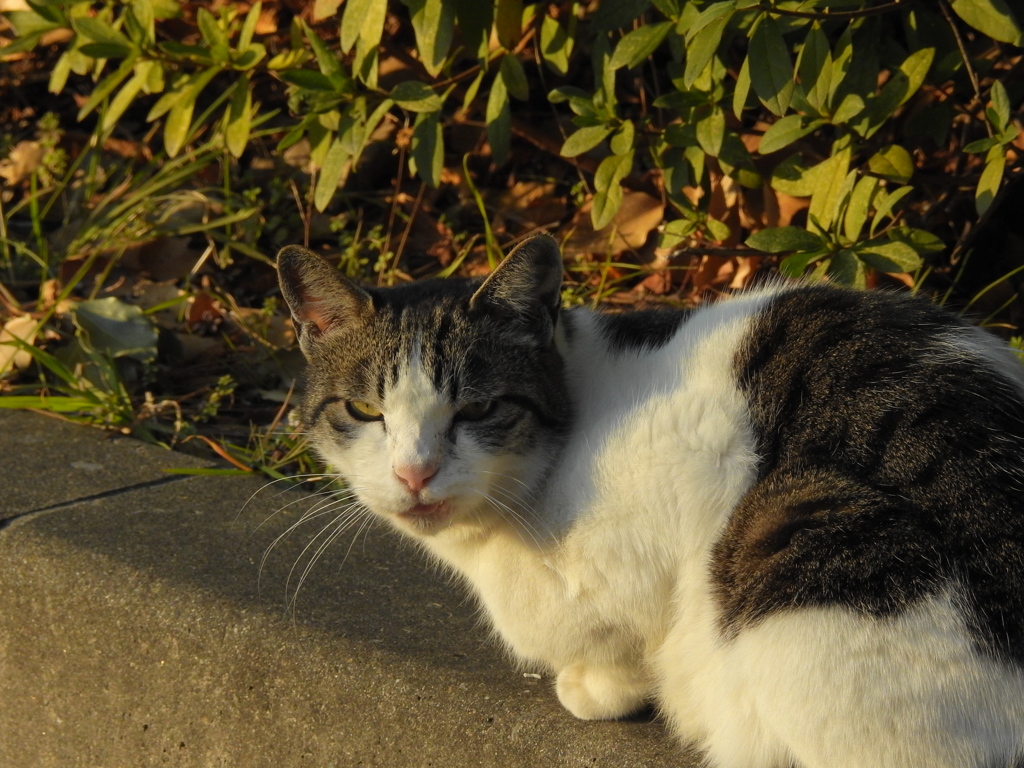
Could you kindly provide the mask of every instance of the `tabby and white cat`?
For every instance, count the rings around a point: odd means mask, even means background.
[[[580,719],[617,719],[653,701],[682,739],[699,743],[711,765],[726,768],[1003,768],[1024,765],[1024,377],[1010,350],[923,300],[823,286],[775,286],[689,312],[659,311],[611,315],[560,307],[561,256],[553,239],[538,236],[523,243],[485,280],[429,281],[387,289],[359,288],[310,251],[288,246],[279,255],[280,282],[310,368],[303,417],[319,451],[365,505],[465,577],[513,655],[555,672],[560,703]]]

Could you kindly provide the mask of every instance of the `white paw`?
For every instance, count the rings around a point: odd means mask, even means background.
[[[609,720],[626,716],[642,708],[648,699],[648,686],[632,668],[607,664],[589,664],[580,662],[566,667],[557,675],[556,690],[560,703],[578,718],[586,720]]]

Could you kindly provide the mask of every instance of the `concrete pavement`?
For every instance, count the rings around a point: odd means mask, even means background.
[[[575,720],[557,704],[551,681],[513,667],[487,635],[464,592],[383,526],[344,534],[326,551],[306,578],[291,614],[284,610],[299,571],[308,558],[303,550],[321,526],[306,524],[274,546],[260,569],[264,552],[318,499],[295,491],[281,491],[258,478],[174,475],[165,468],[206,466],[202,461],[33,414],[0,411],[0,662],[0,766],[14,768],[158,766],[261,766],[499,767],[578,766],[620,768],[697,765],[695,758],[678,748],[659,722],[588,723]]]

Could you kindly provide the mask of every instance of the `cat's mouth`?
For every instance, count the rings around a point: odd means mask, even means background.
[[[452,510],[447,501],[443,501],[430,504],[418,503],[398,515],[398,517],[418,527],[434,526],[446,520],[450,515]]]

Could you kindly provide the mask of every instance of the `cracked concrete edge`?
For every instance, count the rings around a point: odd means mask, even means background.
[[[181,477],[168,474],[167,469],[200,469],[215,466],[212,462],[188,455],[160,449],[130,438],[80,426],[60,419],[23,411],[0,409],[0,454],[5,482],[0,495],[0,521],[23,514],[43,510],[129,488]]]
[[[23,519],[0,534],[0,732],[0,766],[292,766],[615,766],[696,765],[655,722],[583,723],[560,709],[549,680],[525,676],[501,655],[463,591],[427,565],[424,556],[382,527],[350,530],[348,537],[325,549],[296,594],[296,582],[308,562],[321,523],[299,523],[317,498],[269,488],[256,478],[194,477],[154,485],[136,473],[130,482],[107,479],[107,490],[84,496],[95,484],[64,487],[56,497],[79,496],[54,512]],[[89,432],[71,438],[79,460],[113,466],[136,451]],[[36,440],[21,465],[46,469],[41,484],[65,470],[53,457],[69,458],[66,433],[52,431],[56,452],[45,458],[50,440]],[[290,596],[297,598],[291,615],[282,610]]]

